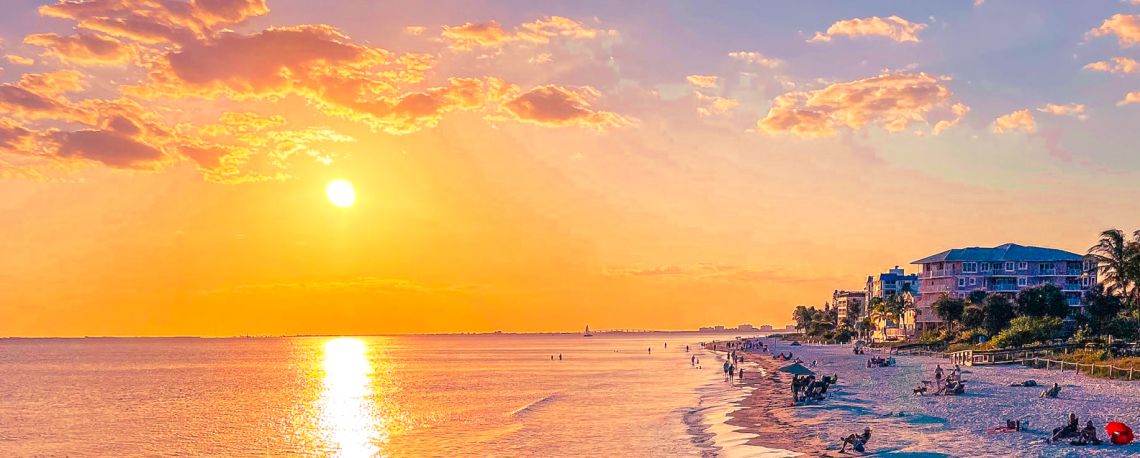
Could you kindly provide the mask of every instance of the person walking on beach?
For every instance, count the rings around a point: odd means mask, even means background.
[[[940,365],[940,364],[936,366],[935,375],[936,382],[940,382],[943,376],[943,371],[943,370]]]
[[[726,379],[727,381],[729,371],[731,367],[730,363],[726,360],[723,365],[723,371]]]
[[[694,366],[695,368],[696,362],[696,358],[694,354],[692,357],[691,355],[691,366]]]
[[[743,382],[744,376],[744,370],[741,366],[741,368],[739,368],[739,379],[742,383]]]

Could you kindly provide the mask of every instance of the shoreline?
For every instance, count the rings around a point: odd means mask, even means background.
[[[865,455],[896,455],[931,457],[970,456],[1117,456],[1140,453],[1140,444],[1121,446],[1108,445],[1076,447],[1066,443],[1048,443],[1051,428],[1061,426],[1068,412],[1075,412],[1083,422],[1092,421],[1105,441],[1104,425],[1109,421],[1120,421],[1135,428],[1140,426],[1140,413],[1133,407],[1140,404],[1140,389],[1128,382],[1090,378],[1075,374],[1012,366],[963,366],[966,393],[958,396],[914,396],[911,389],[930,376],[938,364],[948,371],[952,366],[947,360],[925,356],[897,355],[897,366],[868,369],[865,364],[870,355],[853,355],[850,345],[804,345],[791,348],[787,342],[763,338],[771,353],[748,352],[746,359],[762,368],[744,382],[752,391],[737,402],[737,409],[729,414],[725,424],[740,432],[752,435],[746,444],[768,448],[779,448],[807,456],[837,455],[841,438],[870,426],[874,432]],[[818,360],[815,370],[819,375],[838,374],[839,380],[822,403],[793,407],[790,400],[790,375],[775,371],[787,363],[771,359],[771,355],[791,351],[806,361]],[[1041,399],[1037,388],[1009,387],[1010,383],[1034,379],[1040,386],[1058,382],[1063,388],[1058,399]],[[995,434],[987,431],[1008,419],[1019,419],[1029,426],[1018,433]]]

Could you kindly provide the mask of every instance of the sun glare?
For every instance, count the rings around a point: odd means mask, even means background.
[[[355,201],[355,191],[352,184],[345,180],[338,179],[330,182],[327,186],[326,193],[329,200],[333,205],[344,208],[352,206]]]

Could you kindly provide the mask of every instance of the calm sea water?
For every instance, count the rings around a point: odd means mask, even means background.
[[[699,413],[709,399],[722,399],[727,390],[709,354],[703,371],[689,367],[700,336],[679,334],[601,335],[589,339],[578,336],[450,336],[212,339],[48,339],[0,341],[0,456],[280,456],[285,455],[338,456],[686,456],[715,454],[717,449]]]

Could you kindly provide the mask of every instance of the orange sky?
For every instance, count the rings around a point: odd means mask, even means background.
[[[0,336],[304,334],[577,330],[582,327],[684,329],[713,324],[784,324],[795,304],[823,304],[834,288],[859,288],[866,276],[948,248],[1017,242],[1084,252],[1107,227],[1140,227],[1138,104],[1126,102],[1140,75],[1125,59],[1136,58],[1134,15],[1113,16],[1125,6],[1113,1],[1082,12],[1040,12],[1041,30],[1027,22],[1022,44],[987,41],[1013,13],[998,5],[917,6],[902,2],[870,2],[823,13],[749,11],[751,22],[727,16],[708,22],[679,10],[640,15],[630,6],[549,5],[512,8],[510,4],[366,7],[315,11],[312,2],[241,0],[183,3],[174,10],[139,0],[104,0],[74,4],[22,0],[0,26],[0,223]],[[358,196],[350,208],[330,206],[323,189],[334,178],[353,182]],[[964,55],[1022,55],[1027,47],[1044,51],[1032,59],[984,63]],[[1016,80],[1020,72],[1040,74],[1047,69],[1062,77]]]

